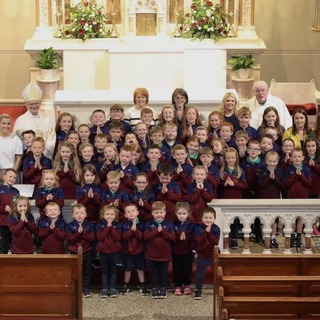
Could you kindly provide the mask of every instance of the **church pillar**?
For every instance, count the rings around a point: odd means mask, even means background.
[[[239,38],[257,38],[257,36],[254,23],[255,0],[239,0],[239,15],[238,30],[237,34]]]
[[[33,39],[37,40],[46,39],[52,39],[53,37],[52,16],[52,1],[56,1],[54,0],[37,0],[36,5],[36,30],[33,36]]]

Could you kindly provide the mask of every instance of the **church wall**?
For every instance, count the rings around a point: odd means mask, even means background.
[[[21,99],[21,93],[25,86],[29,81],[29,73],[30,57],[24,50],[25,40],[31,38],[35,28],[35,8],[36,0],[0,0],[0,27],[1,33],[0,50],[0,84],[0,101],[17,100]]]
[[[258,36],[263,39],[266,45],[267,49],[261,56],[261,78],[269,82],[274,78],[280,82],[309,82],[312,78],[315,79],[317,88],[320,89],[320,76],[319,72],[320,66],[320,33],[311,32],[310,28],[313,23],[314,16],[315,0],[304,1],[298,0],[256,0],[255,24]]]
[[[318,71],[320,67],[320,33],[312,33],[309,26],[313,23],[315,0],[304,1],[298,0],[255,0],[255,23],[258,36],[265,41],[267,49],[261,57],[261,78],[269,82],[273,77],[278,81],[304,82],[314,78],[317,86],[320,90],[320,75]],[[29,80],[30,56],[23,51],[25,41],[31,38],[34,31],[36,22],[35,13],[36,0],[0,0],[0,26],[2,39],[0,43],[0,84],[0,101],[21,100],[21,92]]]

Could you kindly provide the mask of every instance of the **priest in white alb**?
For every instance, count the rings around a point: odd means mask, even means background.
[[[27,130],[34,130],[36,137],[42,137],[45,142],[45,147],[44,155],[49,158],[52,159],[56,141],[55,125],[51,118],[50,119],[47,115],[40,111],[41,100],[42,96],[42,92],[39,86],[35,83],[31,82],[26,87],[22,93],[26,106],[28,110],[23,114],[17,118],[13,128],[13,132],[17,134],[22,139],[22,133]]]
[[[255,96],[245,102],[243,105],[251,109],[251,116],[250,125],[256,129],[262,124],[264,110],[268,107],[274,107],[278,112],[279,116],[280,124],[286,129],[292,126],[292,118],[284,102],[279,98],[272,95],[269,91],[268,84],[264,81],[257,81],[254,85],[253,89]]]

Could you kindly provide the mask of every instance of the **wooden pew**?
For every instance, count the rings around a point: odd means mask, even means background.
[[[18,254],[0,255],[0,319],[77,319],[82,320],[82,252],[81,249],[77,255],[54,255],[34,254],[27,255],[23,254],[19,255]]]
[[[301,254],[283,255],[271,255],[255,254],[245,255],[241,254],[219,255],[215,247],[214,291],[214,311],[215,316],[224,314],[222,319],[227,319],[231,318],[242,319],[320,319],[320,255],[305,255]]]

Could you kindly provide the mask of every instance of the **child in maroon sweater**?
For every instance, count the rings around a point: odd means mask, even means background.
[[[45,213],[48,219],[43,219],[39,220],[38,231],[38,237],[42,240],[42,244],[41,253],[46,254],[64,254],[64,242],[66,239],[66,224],[61,215],[60,207],[57,203],[53,202],[49,202],[45,208]]]
[[[63,190],[59,187],[58,178],[54,171],[55,170],[45,170],[42,172],[42,176],[39,188],[35,192],[35,204],[39,209],[40,219],[47,219],[45,212],[45,206],[50,202],[54,202],[58,204],[61,210],[64,205],[64,197]]]
[[[140,283],[140,291],[141,295],[145,296],[148,294],[147,289],[145,285],[145,277],[144,270],[146,266],[144,255],[144,246],[143,239],[144,223],[137,217],[141,215],[140,214],[136,205],[134,204],[128,204],[125,208],[125,217],[128,219],[121,225],[122,231],[123,246],[124,258],[124,285],[120,292],[122,294],[126,295],[129,291],[129,284],[133,267],[135,265]]]
[[[192,293],[190,288],[191,280],[193,259],[194,237],[194,224],[189,220],[191,217],[191,210],[190,205],[186,202],[178,202],[176,205],[176,211],[175,211],[177,219],[174,223],[174,228],[176,237],[176,241],[173,243],[172,248],[173,258],[172,262],[173,266],[173,280],[175,287],[174,295],[177,296],[185,295],[189,295]]]
[[[14,203],[13,207],[12,212],[9,218],[9,228],[12,235],[12,239],[11,252],[14,254],[34,254],[34,249],[33,234],[35,234],[37,230],[37,227],[35,223],[34,218],[31,212],[30,204],[28,198],[23,196],[18,196]]]
[[[15,169],[5,169],[3,176],[4,183],[0,185],[0,224],[1,246],[1,253],[6,255],[9,251],[12,239],[12,236],[9,230],[9,216],[12,210],[11,207],[13,202],[13,198],[19,195],[19,190],[12,186],[16,181],[16,177],[17,175]]]
[[[194,299],[199,301],[202,297],[202,286],[205,273],[208,266],[213,267],[213,247],[219,243],[220,233],[220,228],[215,224],[216,214],[215,210],[211,207],[207,207],[203,212],[202,217],[202,224],[196,226],[195,231],[195,236],[197,257],[196,284],[196,288],[194,294]]]
[[[152,298],[156,299],[160,298],[163,299],[167,297],[166,289],[168,280],[168,266],[171,259],[171,245],[175,238],[174,226],[169,220],[165,220],[166,212],[166,205],[161,201],[155,201],[152,206],[152,211],[153,219],[147,222],[144,233],[144,238],[146,242],[146,257],[149,261],[149,265],[152,289]]]
[[[291,152],[292,164],[285,169],[283,178],[287,192],[287,198],[290,199],[298,198],[299,199],[305,199],[309,197],[309,190],[312,184],[310,167],[302,163],[304,159],[303,151],[299,148],[294,148]],[[301,218],[297,218],[296,223],[292,231],[291,240],[291,247],[301,247],[302,243],[301,236],[303,225]]]
[[[73,220],[67,224],[67,235],[68,249],[71,254],[77,254],[80,246],[83,248],[82,269],[83,291],[83,298],[90,298],[91,294],[89,289],[90,287],[91,276],[92,262],[92,256],[91,254],[92,244],[94,240],[94,229],[93,224],[86,220],[87,215],[85,206],[82,204],[75,204],[72,209],[72,214]]]
[[[211,202],[214,197],[214,194],[212,186],[207,180],[207,169],[202,166],[198,165],[193,168],[192,175],[194,181],[188,185],[188,191],[187,195],[183,197],[186,201],[188,201],[191,206],[192,216],[194,223],[201,223],[201,214],[206,207],[209,202]]]
[[[155,199],[159,201],[163,201],[166,207],[167,219],[172,222],[175,220],[175,204],[181,200],[181,190],[179,186],[178,182],[172,182],[173,176],[173,170],[171,165],[167,164],[164,164],[159,167],[158,172],[158,176],[159,182],[153,185],[152,190],[155,196]]]
[[[97,224],[96,229],[96,234],[98,241],[97,250],[100,254],[101,271],[102,283],[102,290],[100,294],[100,298],[105,298],[109,297],[114,298],[118,296],[118,292],[115,288],[116,282],[116,271],[118,255],[121,250],[121,225],[117,221],[119,210],[112,205],[107,205],[102,208],[101,213],[101,221]]]
[[[52,162],[49,158],[45,157],[43,153],[45,149],[45,144],[44,139],[40,137],[37,137],[33,139],[31,146],[31,154],[26,156],[23,161],[23,180],[24,184],[35,184],[36,189],[38,187],[40,182],[43,170],[48,169],[52,169]]]

